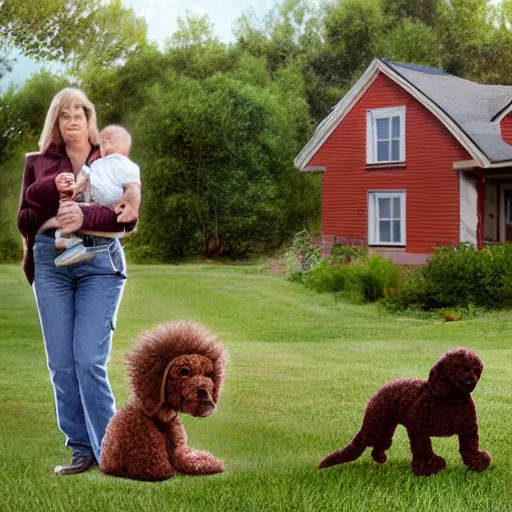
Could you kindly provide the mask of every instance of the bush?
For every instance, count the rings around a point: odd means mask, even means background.
[[[389,289],[395,289],[397,285],[399,276],[399,267],[393,264],[391,260],[383,258],[377,255],[374,255],[369,258],[367,263],[368,267],[368,273],[365,281],[364,294],[365,300],[370,301],[374,301],[385,296],[385,295]]]
[[[309,288],[321,293],[326,292],[330,292],[335,293],[343,290],[346,271],[344,266],[338,265],[330,265],[327,259],[323,259],[317,266],[305,273],[302,278],[303,283]]]
[[[331,247],[328,258],[330,264],[347,264],[353,261],[358,261],[365,260],[368,255],[368,251],[367,247],[360,245],[350,245],[335,243]]]
[[[386,293],[383,303],[386,308],[393,311],[418,310],[423,310],[425,301],[427,285],[424,275],[424,271],[425,267],[419,266],[401,266],[398,279],[398,283],[396,288],[389,288]]]
[[[319,248],[311,242],[309,235],[305,230],[296,235],[290,248],[285,254],[285,274],[290,281],[302,281],[303,274],[317,265],[321,260],[321,252]]]
[[[367,257],[368,253],[368,249],[363,246],[341,244],[335,243],[331,247],[328,255],[324,258],[315,266],[303,274],[303,280],[307,287],[319,292],[331,292],[335,293],[343,290],[344,286],[344,275],[348,272],[341,267],[355,261],[364,261]]]
[[[344,265],[329,265],[328,261],[323,260],[318,266],[304,274],[303,281],[306,286],[319,292],[338,292],[343,291],[345,297],[354,302],[373,302],[383,297],[389,288],[396,288],[399,274],[399,269],[392,262],[377,255],[373,255],[366,261],[359,261]]]
[[[387,297],[386,304],[390,309],[403,310],[410,308],[417,308],[425,310],[436,310],[444,308],[472,308],[499,309],[512,307],[512,244],[489,245],[479,252],[470,244],[465,243],[455,247],[443,247],[435,250],[432,258],[425,266],[414,271],[410,270],[403,273],[399,288]]]

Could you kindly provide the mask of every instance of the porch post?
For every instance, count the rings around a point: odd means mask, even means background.
[[[477,218],[476,241],[476,250],[481,251],[484,247],[484,229],[485,207],[485,175],[483,169],[476,169],[475,171],[477,179]]]

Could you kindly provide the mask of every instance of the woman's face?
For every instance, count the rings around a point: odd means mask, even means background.
[[[59,115],[58,127],[65,144],[88,141],[88,121],[83,107],[77,104],[73,104],[63,107]]]

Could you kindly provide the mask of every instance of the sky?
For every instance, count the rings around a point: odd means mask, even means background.
[[[272,9],[275,4],[275,0],[122,0],[123,7],[132,8],[137,16],[145,17],[148,28],[148,36],[151,41],[156,41],[162,48],[167,38],[178,28],[177,21],[179,17],[185,19],[187,12],[196,15],[207,15],[214,26],[214,33],[222,40],[227,43],[234,41],[232,30],[237,19],[251,9],[258,19],[263,19],[264,15]],[[5,76],[0,82],[0,90],[11,84],[20,85],[32,74],[43,67],[51,71],[57,71],[61,68],[55,63],[40,64],[19,54],[12,54],[16,59],[12,72]]]

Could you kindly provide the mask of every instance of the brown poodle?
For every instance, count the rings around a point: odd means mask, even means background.
[[[226,353],[222,344],[211,334],[196,323],[188,322],[178,322],[159,326],[155,329],[142,334],[136,347],[126,355],[127,368],[132,387],[132,398],[129,404],[115,414],[109,423],[102,443],[100,467],[105,473],[138,480],[155,481],[168,479],[178,473],[206,475],[224,472],[224,464],[208,453],[187,447],[187,436],[179,418],[180,411],[198,417],[207,417],[213,412],[219,399],[226,361]]]
[[[411,466],[414,475],[429,475],[437,473],[444,469],[446,465],[445,460],[433,452],[430,436],[443,437],[459,435],[459,449],[463,462],[473,471],[482,471],[489,466],[491,459],[487,452],[479,450],[478,427],[475,406],[470,394],[474,390],[483,370],[482,362],[473,351],[463,348],[458,348],[446,352],[432,368],[427,381],[418,379],[399,379],[388,382],[376,391],[368,403],[360,430],[346,447],[332,453],[319,463],[319,468],[325,468],[357,459],[367,447],[373,447],[372,458],[379,463],[384,463],[387,459],[385,451],[391,447],[393,435],[398,424],[404,425],[407,430],[410,441],[412,455]]]

